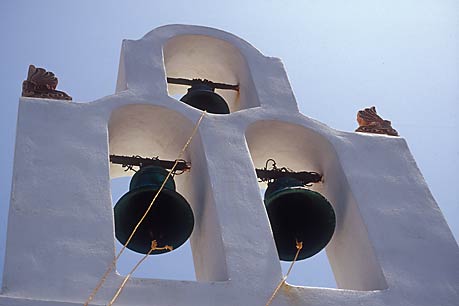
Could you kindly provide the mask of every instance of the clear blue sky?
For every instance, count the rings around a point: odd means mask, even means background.
[[[153,28],[170,23],[180,23],[210,26],[231,32],[250,42],[266,55],[280,57],[284,63],[301,110],[305,114],[339,130],[352,131],[357,127],[355,119],[357,110],[374,104],[383,117],[392,121],[394,127],[406,139],[431,190],[457,239],[459,235],[459,191],[457,180],[459,169],[459,54],[459,2],[452,0],[318,1],[199,1],[5,1],[0,1],[0,63],[1,71],[0,90],[2,110],[0,114],[0,149],[0,272],[3,266],[7,211],[9,203],[18,99],[21,93],[21,83],[26,77],[28,65],[33,64],[54,71],[59,79],[58,89],[68,92],[76,102],[87,102],[114,93],[122,39],[138,39]],[[156,256],[145,264],[142,274],[162,278],[193,279],[189,249],[185,247],[176,251],[176,255]],[[335,286],[326,259],[323,255],[296,266],[291,277],[291,283],[319,286]],[[114,198],[125,192],[126,182],[116,182]],[[129,262],[136,258],[127,256],[120,265],[120,270],[128,270]]]

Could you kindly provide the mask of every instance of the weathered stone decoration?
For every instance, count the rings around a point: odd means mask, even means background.
[[[56,86],[57,88],[58,81],[57,77],[53,73],[42,68],[38,68],[31,64],[29,67],[27,79],[23,82],[22,89],[22,96],[25,97],[44,98],[48,99],[69,100],[73,100],[69,95],[62,91],[55,90]]]
[[[371,108],[366,108],[363,110],[358,111],[357,116],[357,122],[359,123],[359,127],[354,131],[359,132],[371,133],[382,134],[386,134],[392,136],[399,136],[397,131],[391,127],[391,121],[382,119],[379,115],[377,115],[376,109],[373,105]]]

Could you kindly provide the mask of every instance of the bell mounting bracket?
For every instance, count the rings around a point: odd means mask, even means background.
[[[200,79],[196,78],[196,79],[175,78],[167,77],[167,82],[171,84],[184,85],[190,86],[203,85],[210,87],[213,90],[217,89],[232,90],[239,91],[239,85],[235,85],[220,83],[213,82],[209,80],[205,79]]]
[[[257,176],[261,182],[271,182],[276,179],[284,177],[290,177],[296,179],[306,185],[319,182],[322,180],[322,175],[316,172],[301,171],[297,172],[285,167],[278,168],[275,161],[272,159],[268,159],[264,168],[260,169],[255,169]],[[132,167],[141,167],[150,165],[159,166],[166,169],[172,169],[175,163],[177,163],[173,172],[180,171],[178,174],[191,170],[191,163],[184,160],[178,160],[174,161],[168,160],[162,160],[158,157],[150,158],[146,158],[139,156],[130,156],[110,155],[110,163],[119,164],[126,169],[125,171],[131,170],[135,171]],[[268,170],[268,163],[272,161],[272,167]]]
[[[297,172],[285,167],[279,168],[277,167],[276,162],[272,159],[268,159],[264,168],[260,169],[255,169],[257,176],[260,180],[260,182],[264,182],[269,183],[276,179],[284,177],[290,177],[295,179],[307,186],[313,183],[316,183],[322,181],[322,175],[316,172],[311,172],[305,171]],[[271,169],[268,169],[269,162],[272,162],[272,166]]]
[[[161,167],[167,169],[172,169],[175,163],[177,163],[174,169],[174,174],[180,174],[191,169],[191,163],[184,160],[177,160],[173,161],[169,160],[162,160],[158,157],[150,158],[146,158],[139,156],[130,156],[110,155],[110,162],[116,164],[120,164],[124,168],[126,168],[125,171],[131,170],[136,171],[132,168],[135,166],[140,167],[152,165]],[[178,171],[181,173],[176,173]]]

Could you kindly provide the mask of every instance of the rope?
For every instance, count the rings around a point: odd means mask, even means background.
[[[155,201],[164,187],[186,150],[195,135],[202,120],[206,113],[206,111],[203,111],[200,117],[195,125],[193,130],[190,136],[180,152],[173,166],[155,195],[146,211],[135,227],[128,239],[112,262],[109,266],[104,274],[101,278],[99,282],[85,302],[83,306],[88,306],[102,286],[105,282],[108,276],[115,266],[117,261],[126,248],[129,243],[139,227],[151,209]],[[150,250],[150,254],[151,252],[154,250]],[[144,259],[140,260],[143,261]]]
[[[128,274],[124,279],[122,283],[113,297],[107,305],[108,306],[112,306],[112,305],[117,299],[121,293],[130,277],[135,271],[147,258],[154,250],[163,250],[168,249],[166,250],[172,251],[172,246],[167,245],[163,247],[158,247],[157,245],[157,241],[153,240],[151,244],[151,247],[148,253],[139,261],[137,263],[131,270]]]
[[[296,241],[296,245],[297,251],[293,261],[292,262],[286,274],[281,280],[277,286],[273,293],[268,301],[265,306],[269,306],[272,302],[274,298],[282,286],[286,281],[294,265],[303,246],[303,242],[300,242]]]

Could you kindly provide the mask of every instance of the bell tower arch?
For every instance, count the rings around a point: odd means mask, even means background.
[[[300,113],[282,63],[279,59],[265,56],[248,43],[230,33],[201,26],[171,25],[155,29],[138,40],[124,40],[122,47],[116,93],[88,103],[75,103],[42,97],[20,97],[3,287],[0,296],[0,306],[37,305],[66,306],[83,304],[114,259],[114,217],[110,195],[110,176],[120,175],[120,166],[110,165],[110,154],[151,154],[151,150],[169,155],[181,147],[190,130],[197,126],[196,133],[184,156],[191,165],[191,172],[178,184],[194,212],[195,224],[191,238],[197,281],[185,281],[130,278],[116,303],[120,305],[265,305],[282,277],[273,231],[259,190],[257,169],[270,157],[295,170],[317,171],[322,177],[312,186],[331,201],[336,217],[336,227],[327,250],[339,288],[320,288],[283,284],[271,304],[280,306],[307,305],[445,305],[457,305],[459,276],[457,272],[459,250],[403,138],[394,136],[338,131]],[[203,114],[202,110],[182,102],[169,94],[175,90],[167,78],[219,78],[215,82],[239,87],[233,92],[221,93],[231,109],[229,114]],[[90,305],[105,305],[124,281],[122,277],[112,270]]]

